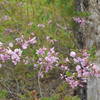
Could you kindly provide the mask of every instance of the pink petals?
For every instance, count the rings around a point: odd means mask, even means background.
[[[48,72],[54,68],[58,62],[59,58],[58,59],[58,55],[55,51],[54,48],[49,49],[44,47],[42,48],[39,49],[39,51],[38,49],[36,53],[39,57],[37,62],[38,64],[41,68],[41,73],[44,72],[43,74]],[[43,76],[43,75],[42,74],[42,76]]]
[[[28,40],[24,39],[24,36],[23,35],[19,38],[14,39],[16,40],[17,44],[20,44],[22,48],[22,49],[26,49],[30,46],[28,45],[33,45],[37,42],[36,37],[29,38]]]
[[[72,19],[77,23],[81,25],[85,25],[86,21],[82,18],[78,17]]]
[[[77,53],[73,51],[70,52],[70,56],[67,61],[65,60],[66,62],[63,63],[67,66],[69,66],[67,68],[63,65],[61,65],[61,67],[65,73],[61,74],[61,78],[63,79],[68,83],[69,83],[72,88],[74,88],[78,86],[84,87],[83,86],[85,85],[83,84],[87,82],[87,78],[92,76],[96,77],[100,77],[100,68],[94,64],[91,64],[89,61],[89,57],[90,55],[85,51],[87,50],[83,50],[78,52]],[[71,68],[72,66],[70,65],[73,65],[74,64],[73,68]]]
[[[44,47],[42,48],[41,48],[38,50],[37,50],[36,54],[40,55],[44,55],[46,50],[48,50]]]
[[[14,64],[15,66],[19,61],[20,63],[20,58],[22,54],[22,50],[20,49],[16,49],[13,51],[10,49],[6,49],[4,52],[4,54],[0,54],[0,60],[3,62],[7,62],[5,61],[11,60]]]
[[[38,75],[41,79],[42,78],[46,76],[44,75],[48,73],[55,68],[57,68],[62,72],[60,73],[61,79],[62,79],[66,81],[72,88],[75,88],[79,86],[83,87],[85,82],[87,82],[87,78],[92,76],[96,77],[100,77],[100,68],[96,65],[92,63],[90,63],[89,55],[86,50],[80,50],[77,52],[71,51],[69,55],[69,56],[62,57],[58,52],[56,52],[54,47],[50,48],[47,48],[43,46],[42,48],[35,49],[34,51],[34,55],[32,54],[31,56],[27,55],[24,54],[24,53],[26,49],[29,50],[28,48],[30,45],[32,46],[37,43],[36,37],[33,36],[33,35],[27,39],[22,35],[21,37],[15,39],[16,41],[17,42],[12,42],[8,43],[8,44],[7,48],[4,43],[0,42],[0,66],[2,67],[5,63],[10,61],[11,62],[15,65],[17,65],[19,63],[24,63],[24,65],[31,64],[33,64],[34,69],[37,70],[38,70]],[[50,37],[47,37],[48,40],[50,40]],[[31,51],[33,49],[32,47]],[[35,54],[35,58],[34,56]],[[33,54],[33,51],[32,52]]]
[[[70,54],[70,56],[74,58],[76,55],[77,54],[73,51],[71,51]]]
[[[22,42],[22,47],[23,49],[27,49],[29,45],[34,45],[37,41],[36,42],[36,37],[34,37],[28,40],[23,43]]]

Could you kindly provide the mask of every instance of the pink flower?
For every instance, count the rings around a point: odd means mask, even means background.
[[[86,71],[83,70],[83,77],[89,77],[90,75],[90,73]]]
[[[31,38],[33,39],[28,40],[28,43],[30,44],[34,44],[38,41],[36,41],[36,37]]]
[[[82,78],[82,70],[81,70],[79,71],[78,72],[78,77]]]
[[[75,58],[73,59],[75,63],[79,63],[79,60]]]
[[[73,19],[75,22],[80,24],[81,25],[85,25],[85,21],[86,22],[83,18],[76,17],[78,18],[73,18]]]
[[[24,42],[24,38],[23,35],[20,37],[15,39],[17,43],[21,43]]]
[[[29,45],[27,42],[26,42],[22,44],[22,49],[27,49]]]
[[[45,60],[50,63],[52,63],[57,62],[58,58],[54,56],[49,56],[45,57]]]
[[[77,54],[73,51],[71,51],[70,54],[70,56],[74,58],[76,55]]]
[[[55,67],[56,67],[58,63],[58,59],[59,59],[57,56],[57,54],[54,50],[54,48],[49,49],[49,52],[47,48],[43,47],[44,48],[39,48],[41,49],[37,50],[36,54],[41,55],[41,57],[39,57],[37,62],[39,65],[40,66],[43,68],[41,70],[46,73],[50,70],[51,70]]]
[[[64,70],[68,70],[68,66],[61,65],[61,68]]]
[[[100,69],[97,65],[93,64],[93,67],[92,67],[95,73],[93,73],[97,76],[99,76],[100,73]]]
[[[4,62],[10,59],[10,56],[7,54],[0,54],[0,61]]]
[[[31,38],[27,40],[25,40],[23,35],[19,38],[14,39],[17,41],[17,44],[20,44],[22,48],[23,49],[27,49],[29,45],[32,45],[36,43],[37,41],[36,42],[36,37]]]
[[[79,64],[78,66],[77,64],[76,69],[77,72],[81,70],[81,66]]]
[[[53,67],[51,67],[47,65],[46,68],[46,72],[47,72]]]
[[[95,73],[95,76],[100,78],[100,73]]]
[[[73,88],[77,87],[79,84],[79,82],[77,81],[72,81],[71,86]]]
[[[14,64],[15,66],[19,61],[20,63],[20,58],[17,54],[13,52],[11,56],[12,61]]]
[[[23,55],[22,54],[22,50],[20,49],[15,49],[14,52],[19,56]]]
[[[45,25],[43,24],[38,24],[37,26],[41,28],[45,28]]]
[[[20,58],[22,54],[22,50],[20,49],[16,49],[13,51],[10,49],[9,48],[7,52],[10,57],[10,58],[14,64],[15,66],[19,61],[20,63]]]
[[[65,82],[68,82],[72,88],[74,88],[78,86],[79,86],[79,82],[73,79],[73,77],[68,77],[64,79],[67,81]]]
[[[13,47],[14,45],[11,41],[9,44],[9,47]]]
[[[83,59],[79,57],[77,57],[78,62],[83,62]]]
[[[92,67],[95,71],[97,68],[97,67],[94,63]]]
[[[38,50],[37,50],[36,54],[40,55],[44,55],[46,50],[48,50],[44,47],[42,48],[41,48]]]
[[[50,53],[54,54],[52,53],[55,53],[54,47],[49,50],[51,51],[47,53],[49,54]]]
[[[89,55],[87,52],[83,52],[83,56],[88,57]]]

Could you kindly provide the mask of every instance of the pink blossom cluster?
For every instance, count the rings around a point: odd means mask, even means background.
[[[89,61],[90,56],[87,52],[87,50],[81,50],[77,52],[71,51],[68,57],[65,58],[61,57],[60,59],[60,55],[55,50],[53,46],[53,48],[49,48],[43,47],[36,50],[35,55],[35,59],[33,59],[33,54],[32,57],[24,55],[24,53],[22,56],[23,49],[28,49],[29,44],[30,45],[34,45],[37,41],[36,42],[36,37],[33,37],[27,39],[27,41],[23,35],[19,38],[16,38],[16,40],[15,44],[12,42],[8,43],[8,44],[7,48],[6,45],[4,43],[0,42],[0,67],[2,67],[2,64],[8,62],[6,61],[10,61],[15,65],[22,61],[25,65],[30,64],[34,64],[34,68],[39,70],[38,72],[38,76],[42,78],[44,77],[44,75],[53,69],[57,67],[62,71],[61,76],[61,78],[65,80],[68,84],[69,83],[72,88],[75,88],[79,86],[83,87],[85,82],[86,84],[87,82],[87,78],[92,76],[95,77],[100,77],[100,68],[96,65],[94,63],[90,63],[90,59]],[[49,40],[50,38],[48,37],[47,39]],[[17,44],[16,46],[14,45]],[[15,47],[18,46],[17,48]],[[19,47],[20,46],[22,47]]]
[[[5,61],[11,60],[14,65],[16,65],[19,61],[20,63],[20,58],[22,54],[22,50],[17,48],[17,49],[12,50],[9,48],[6,49],[2,48],[0,50],[0,61],[2,61],[2,63],[7,62]]]
[[[0,54],[0,61],[4,62],[10,59],[10,56],[7,54]]]
[[[82,50],[84,51],[79,51],[81,52],[77,53],[73,51],[70,52],[70,57],[66,59],[64,63],[67,65],[62,65],[60,66],[63,71],[65,71],[65,73],[61,74],[61,78],[63,79],[68,83],[69,83],[72,88],[74,88],[78,86],[84,87],[83,86],[83,84],[87,82],[87,78],[92,76],[97,77],[99,77],[100,75],[100,71],[99,67],[94,64],[90,63],[89,60],[89,54],[85,51],[87,50]],[[74,65],[75,66],[75,70],[74,67]],[[73,68],[71,68],[72,66]]]
[[[68,66],[66,65],[61,65],[61,69],[64,70],[69,70]]]
[[[25,39],[23,35],[19,38],[14,39],[18,42],[17,43],[21,45],[22,49],[27,49],[29,45],[34,45],[37,41],[36,42],[36,37],[28,38],[30,39],[26,40]]]
[[[78,86],[79,84],[80,86],[79,81],[76,80],[72,77],[68,77],[64,79],[67,81],[65,82],[68,82],[71,87],[74,88]]]
[[[4,43],[0,42],[1,45],[0,46],[0,61],[4,62],[3,63],[10,59],[10,57],[6,52],[7,50],[6,49],[2,47],[4,45],[2,44]]]
[[[21,56],[24,56],[22,55],[22,49],[27,49],[29,45],[34,45],[37,41],[36,41],[36,37],[31,37],[28,40],[25,39],[23,35],[19,38],[14,39],[17,40],[15,42],[4,43],[0,42],[0,60],[3,63],[7,62],[7,61],[12,61],[13,64],[15,65],[20,62],[21,59]],[[29,63],[28,60],[25,57],[22,59],[24,63],[24,64],[28,64]],[[21,50],[19,46],[21,46],[22,49]],[[17,48],[15,48],[17,46]],[[25,58],[25,59],[24,59]]]
[[[10,49],[5,52],[9,53],[7,54],[11,56],[10,57],[11,60],[14,64],[15,66],[19,61],[20,63],[20,58],[22,54],[22,50],[17,48],[16,50],[15,48],[13,52],[11,49]]]
[[[37,62],[40,67],[41,71],[39,72],[39,76],[42,77],[43,77],[43,73],[47,73],[48,71],[53,69],[56,65],[58,62],[59,58],[58,57],[58,53],[55,52],[54,48],[50,48],[49,51],[47,48],[43,47],[44,48],[40,48],[39,51],[38,49],[36,53],[39,57]]]
[[[39,49],[36,51],[36,54],[40,55],[44,55],[47,49],[47,48],[44,47]]]
[[[85,25],[86,21],[82,18],[78,17],[76,17],[72,19],[77,23],[81,25]]]

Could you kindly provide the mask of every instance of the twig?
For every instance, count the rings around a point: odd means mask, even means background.
[[[41,72],[42,68],[43,67],[41,67],[38,74],[38,84],[39,88],[40,96],[43,97],[41,88],[40,79],[39,73]]]

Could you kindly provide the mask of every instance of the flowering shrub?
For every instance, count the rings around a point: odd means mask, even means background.
[[[64,71],[62,75],[61,73],[61,78],[63,79],[70,84],[72,88],[74,88],[78,86],[79,86],[83,87],[85,82],[86,83],[87,83],[87,79],[92,76],[92,77],[96,77],[100,76],[100,70],[94,63],[90,63],[89,58],[89,54],[85,51],[87,50],[83,50],[77,53],[73,51],[71,52],[70,53],[69,59],[68,57],[67,60],[66,59],[64,65],[61,66],[61,69]]]
[[[37,63],[40,67],[39,76],[42,77],[43,77],[43,73],[47,73],[50,69],[51,71],[56,65],[57,67],[57,65],[59,58],[58,57],[58,53],[55,52],[54,48],[52,48],[48,50],[47,48],[43,47],[44,48],[40,48],[39,51],[38,49],[36,53],[39,57]]]
[[[54,48],[51,48],[50,51],[46,52],[47,50],[47,48],[43,48],[45,47],[39,49],[39,51],[38,49],[36,53],[40,56],[38,60],[38,65],[42,66],[40,68],[40,70],[39,75],[42,79],[44,75],[43,73],[47,73],[50,69],[51,70],[56,67],[60,68],[62,71],[61,75],[60,73],[61,79],[63,79],[68,83],[69,83],[72,88],[79,87],[77,86],[84,87],[84,84],[87,83],[87,79],[92,76],[93,77],[99,77],[100,75],[100,70],[94,63],[90,63],[89,59],[90,55],[88,54],[86,50],[79,51],[78,53],[77,53],[73,51],[71,51],[69,57],[68,57],[61,62],[59,55],[54,50]]]
[[[61,78],[63,79],[70,84],[72,88],[79,86],[83,87],[85,82],[86,84],[87,82],[87,78],[91,76],[99,77],[100,75],[100,70],[95,64],[91,63],[90,64],[89,57],[90,55],[88,54],[86,50],[82,50],[78,52],[71,51],[69,55],[70,56],[65,59],[64,57],[64,59],[60,58],[59,53],[54,50],[54,47],[49,49],[45,47],[44,47],[37,49],[35,53],[37,55],[37,59],[32,62],[34,63],[35,61],[34,67],[38,69],[39,69],[38,74],[39,77],[42,78],[43,78],[45,73],[47,73],[51,70],[56,67],[63,71],[60,74]],[[11,62],[15,65],[22,61],[25,63],[23,64],[28,64],[28,61],[29,57],[21,57],[23,56],[22,53],[25,48],[26,50],[28,46],[31,45],[35,44],[37,41],[36,42],[36,37],[30,38],[27,40],[26,41],[22,35],[20,38],[16,38],[16,44],[22,47],[13,49],[13,43],[9,43],[9,47],[5,48],[2,42],[0,42],[0,61],[2,61],[2,64],[0,64],[0,66],[4,63],[6,63],[8,61],[13,61]]]

